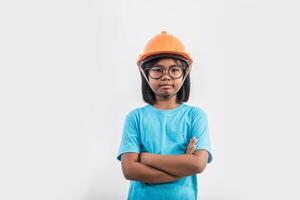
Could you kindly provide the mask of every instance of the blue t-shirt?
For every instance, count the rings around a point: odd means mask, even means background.
[[[209,155],[208,162],[209,164],[212,160],[211,147],[210,142],[207,115],[202,109],[182,103],[176,108],[168,110],[164,110],[158,109],[149,104],[143,107],[136,108],[127,114],[124,124],[122,139],[117,156],[117,160],[121,160],[121,154],[128,152],[137,152],[135,153],[146,152],[164,155],[170,155],[185,154],[186,148],[191,138],[194,136],[198,139],[196,150],[201,149],[207,150]],[[197,182],[197,175],[187,176],[173,182],[153,184],[140,182],[141,181],[130,181],[130,185],[128,195],[128,200],[151,200],[155,199],[164,200],[196,200],[198,187]]]

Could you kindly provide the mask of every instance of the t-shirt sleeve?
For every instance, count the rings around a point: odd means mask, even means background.
[[[196,150],[204,149],[205,150],[208,152],[208,162],[209,164],[212,160],[211,142],[210,141],[208,123],[207,115],[205,112],[200,109],[196,107],[193,114],[192,125],[192,137],[196,137],[198,142],[197,143]]]
[[[124,123],[122,133],[122,137],[117,156],[117,158],[120,162],[121,160],[121,156],[123,153],[132,152],[140,153],[140,138],[138,128],[137,117],[134,112],[130,112],[126,117]]]

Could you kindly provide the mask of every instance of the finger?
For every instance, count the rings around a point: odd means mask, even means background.
[[[191,148],[191,145],[189,144],[186,149],[186,153],[189,153]]]
[[[196,137],[194,137],[189,140],[189,144],[188,144],[186,149],[186,153],[192,153],[195,151],[192,149],[195,144],[196,146],[197,141]]]
[[[192,144],[192,142],[187,149],[188,154],[189,153],[193,153],[194,152],[196,148],[196,144]]]
[[[193,144],[197,143],[197,139],[194,137],[190,139],[190,144],[192,144],[193,146]]]
[[[186,150],[186,153],[191,153],[192,149],[191,151],[192,148],[192,145],[189,145]]]
[[[198,141],[196,137],[193,137],[193,140],[192,140],[195,145]]]
[[[192,145],[193,141],[191,138],[187,146],[188,149],[191,145]]]
[[[187,148],[189,148],[193,145],[195,145],[196,141],[195,142],[195,138],[191,138],[187,146]]]
[[[192,148],[190,148],[188,153],[191,154],[193,154],[195,152],[196,146],[194,145],[192,146],[190,147]]]
[[[197,147],[197,145],[193,145],[192,149],[193,153],[194,153]]]
[[[193,154],[194,153],[196,149],[196,145],[192,145],[189,150],[188,152],[189,154]]]

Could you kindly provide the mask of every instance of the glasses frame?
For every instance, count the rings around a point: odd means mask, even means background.
[[[183,76],[185,68],[180,65],[174,65],[170,66],[168,70],[162,69],[164,68],[160,65],[154,65],[154,66],[147,68],[143,69],[146,70],[148,70],[148,74],[150,78],[157,80],[161,78],[163,76],[164,72],[164,71],[168,71],[168,75],[174,80],[181,78]],[[151,76],[149,71],[151,71],[149,70],[155,67],[160,68],[162,71],[161,75],[157,78],[155,78]],[[180,76],[176,78],[175,79],[172,75],[171,77],[170,70],[175,67],[178,67],[182,69],[182,72]]]

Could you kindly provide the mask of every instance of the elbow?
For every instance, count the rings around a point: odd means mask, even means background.
[[[131,170],[125,168],[124,170],[123,168],[123,176],[124,176],[126,180],[133,180],[133,175],[131,171]]]
[[[135,170],[134,169],[134,165],[127,165],[129,166],[124,166],[122,169],[124,178],[127,180],[135,180],[136,176]]]
[[[199,165],[198,167],[197,165],[196,172],[198,174],[202,173],[205,169],[205,166],[203,166]]]
[[[132,175],[131,177],[130,173],[126,172],[125,174],[123,171],[123,174],[126,180],[132,180]]]
[[[207,162],[205,162],[201,159],[197,158],[195,164],[194,168],[195,166],[195,172],[198,174],[202,173],[205,169],[206,167]]]
[[[129,154],[122,155],[121,159],[122,163],[121,163],[123,175],[127,180],[133,180],[135,177],[136,176],[135,171],[136,171],[135,168],[138,158],[138,154],[134,153],[135,154]]]

